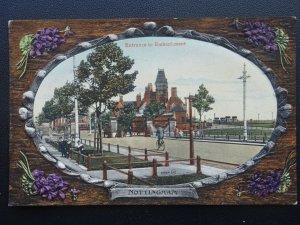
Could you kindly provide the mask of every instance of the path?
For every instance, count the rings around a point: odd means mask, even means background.
[[[159,177],[168,176],[182,175],[191,174],[195,174],[196,170],[196,165],[191,165],[187,162],[170,162],[168,167],[162,166],[157,167],[157,174]],[[62,162],[68,167],[76,171],[86,173],[94,177],[103,179],[103,170],[97,170],[87,171],[87,168],[79,164],[74,160],[69,159],[61,156],[61,153],[55,148],[49,144],[43,143],[48,150],[51,155],[57,159]],[[147,167],[143,168],[134,168],[132,169],[134,176],[141,178],[146,178],[152,176],[152,167]],[[227,170],[201,164],[201,170],[204,175],[212,176],[223,172]],[[127,175],[121,173],[113,170],[108,170],[108,180],[127,180]],[[148,160],[151,161],[155,158],[158,161],[164,161],[166,157],[162,156],[148,156]],[[123,147],[119,147],[119,153],[121,154],[128,155],[128,149]],[[140,151],[132,149],[131,154],[134,155],[144,154]],[[117,149],[115,145],[110,147],[111,152],[117,153]],[[127,173],[129,169],[123,169],[121,170]],[[104,145],[104,150],[107,150],[107,145]],[[142,156],[137,158],[143,158]],[[169,159],[172,160],[172,158]]]

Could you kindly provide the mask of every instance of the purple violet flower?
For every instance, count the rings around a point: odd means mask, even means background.
[[[65,193],[64,193],[69,187],[69,186],[68,182],[63,181],[62,177],[55,174],[49,174],[47,178],[45,178],[44,174],[39,171],[35,171],[36,176],[37,176],[33,186],[36,192],[42,196],[42,197],[47,199],[51,201],[52,200],[58,197],[62,200],[66,199],[65,198]]]
[[[44,174],[44,171],[36,169],[32,171],[32,174],[34,178],[38,178],[39,177],[44,176],[45,172]]]
[[[77,189],[73,188],[71,189],[69,190],[71,191],[69,191],[71,195],[72,200],[75,201],[78,199],[78,194],[81,192]]]
[[[30,52],[30,56],[33,57],[39,56],[46,53],[54,50],[58,47],[63,43],[65,42],[65,38],[60,35],[60,32],[58,28],[44,28],[39,31],[36,34],[33,40],[32,41],[32,48]]]

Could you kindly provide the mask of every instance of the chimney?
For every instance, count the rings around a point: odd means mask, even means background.
[[[136,97],[136,105],[137,109],[139,109],[141,105],[141,94],[137,94]]]
[[[123,104],[123,96],[121,94],[119,97],[119,102]]]
[[[148,83],[148,91],[152,92],[153,88],[152,90],[152,83]]]
[[[187,111],[187,98],[183,98],[185,99],[184,108],[184,110]]]
[[[171,90],[171,97],[177,97],[177,87],[172,87]]]

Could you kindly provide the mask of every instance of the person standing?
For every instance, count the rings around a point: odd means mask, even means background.
[[[175,132],[175,138],[178,138],[179,134],[179,130],[177,126],[176,125]]]
[[[62,157],[63,155],[63,137],[59,137],[58,144],[58,150],[61,154]]]
[[[156,132],[156,137],[157,135],[159,145],[162,143],[164,136],[163,128],[159,125]]]
[[[84,147],[80,140],[78,140],[77,143],[77,149],[79,153],[82,153],[84,149]]]
[[[67,159],[67,140],[64,139],[62,142],[62,157],[66,157]]]
[[[72,143],[70,139],[68,139],[67,142],[67,149],[66,147],[67,152],[66,152],[68,159],[70,157],[70,153],[72,145],[71,143]]]

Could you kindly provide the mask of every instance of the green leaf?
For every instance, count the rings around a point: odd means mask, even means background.
[[[23,55],[27,54],[30,49],[31,49],[31,45],[32,41],[33,40],[35,35],[33,34],[30,34],[23,36],[24,37],[20,40],[19,47],[22,53],[22,55]]]

